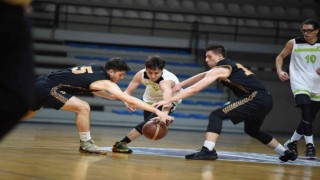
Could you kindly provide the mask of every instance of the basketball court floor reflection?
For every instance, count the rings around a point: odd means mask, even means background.
[[[195,152],[201,145],[203,137],[203,132],[193,131],[169,130],[167,135],[163,139],[152,141],[143,137],[129,144],[133,150],[133,154],[112,153],[111,148],[115,139],[127,132],[131,128],[92,126],[91,130],[93,139],[97,145],[108,151],[108,155],[97,155],[83,154],[78,152],[79,145],[78,136],[74,125],[56,124],[22,123],[0,143],[0,179],[20,180],[49,179],[69,179],[76,180],[95,179],[148,180],[165,179],[172,180],[179,179],[183,180],[234,179],[240,180],[255,179],[281,180],[320,179],[320,163],[318,158],[314,161],[307,160],[300,156],[296,161],[283,163],[274,152],[242,133],[224,133],[217,148],[219,159],[215,161],[191,160],[185,160],[184,155]],[[278,137],[279,141],[284,142],[288,136]],[[304,147],[303,143],[298,143],[302,153]]]

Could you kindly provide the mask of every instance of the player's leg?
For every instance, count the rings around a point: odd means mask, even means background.
[[[123,139],[119,141],[114,144],[112,150],[113,152],[126,153],[132,153],[132,149],[128,148],[127,144],[128,144],[138,138],[143,134],[142,131],[142,129],[145,123],[151,119],[157,116],[157,115],[148,111],[144,111],[144,121],[140,123],[127,134]],[[175,107],[176,106],[173,106],[169,114],[170,114],[174,111]],[[157,109],[162,109],[162,106],[161,106]]]
[[[211,113],[209,117],[209,122],[207,126],[207,130],[206,131],[204,144],[199,152],[193,153],[185,156],[186,159],[199,160],[215,160],[219,157],[218,156],[215,149],[214,148],[222,130],[222,122],[226,117],[221,108],[216,110],[212,112]]]
[[[128,148],[127,144],[128,144],[134,140],[138,138],[142,135],[142,128],[144,124],[148,121],[148,117],[155,116],[157,116],[156,115],[150,112],[146,111],[144,111],[144,121],[140,123],[134,128],[121,140],[116,142],[113,146],[112,150],[113,152],[124,153],[131,153],[133,152],[132,149]]]
[[[90,130],[90,105],[86,102],[74,96],[70,97],[60,109],[63,110],[74,112],[76,113],[76,126],[79,133],[80,139],[80,144],[79,151],[85,153],[87,153],[106,154],[107,152],[102,150],[97,146],[95,145],[91,137]]]
[[[316,150],[313,139],[313,129],[312,125],[318,111],[319,111],[320,107],[320,102],[312,101],[311,100],[311,104],[306,108],[310,109],[310,113],[308,114],[307,115],[308,110],[305,110],[303,111],[305,115],[303,115],[304,119],[306,119],[304,123],[305,132],[304,135],[306,146],[305,156],[309,159],[315,159],[316,157]]]
[[[302,136],[305,136],[306,144],[311,143],[310,147],[314,147],[313,143],[312,122],[314,118],[311,111],[311,101],[309,95],[303,94],[297,94],[299,95],[295,95],[295,99],[296,105],[301,111],[301,118],[302,118],[296,130],[293,134],[288,141],[285,142],[284,146],[288,149],[295,152],[297,154],[298,154],[298,150],[297,145],[298,141],[300,140]],[[310,151],[309,155],[311,156],[315,156],[315,153],[314,153]]]

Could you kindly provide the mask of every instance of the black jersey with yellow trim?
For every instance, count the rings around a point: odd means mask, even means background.
[[[90,90],[90,86],[93,82],[101,80],[110,80],[110,76],[107,73],[105,69],[101,66],[90,64],[91,65],[86,65],[78,66],[66,69],[59,70],[51,73],[46,76],[53,81],[58,84],[63,84],[65,88],[64,89],[64,90],[73,94],[85,93],[92,92],[92,90]]]
[[[260,81],[258,81],[255,75],[248,69],[241,64],[230,59],[227,59],[227,58],[222,60],[217,63],[216,67],[221,66],[226,66],[231,67],[231,72],[229,76],[225,79],[221,79],[220,82],[222,84],[228,88],[238,97],[245,97],[251,94],[251,92],[256,91],[267,91]]]

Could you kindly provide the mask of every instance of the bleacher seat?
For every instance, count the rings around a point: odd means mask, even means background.
[[[271,15],[271,10],[269,6],[265,5],[258,5],[260,6],[256,6],[258,7],[256,8],[258,13],[262,14],[263,15]]]
[[[133,18],[139,18],[139,15],[137,11],[129,10],[128,10],[124,12],[124,17]]]
[[[164,8],[165,7],[165,3],[164,0],[150,0],[150,5],[151,5],[158,8]]]
[[[77,13],[77,7],[76,6],[68,5],[63,5],[62,7],[61,5],[60,12],[65,12],[74,14]]]
[[[184,22],[184,16],[181,14],[171,14],[170,16],[170,20],[173,21],[180,22]]]
[[[236,14],[241,13],[240,5],[236,3],[228,3],[227,6],[227,11],[233,14]]]
[[[117,9],[113,9],[112,12],[112,16],[115,17],[124,17],[124,13],[123,10]]]
[[[300,16],[300,14],[299,10],[295,7],[287,7],[285,11],[286,11],[287,15],[288,15],[292,17],[296,17]]]
[[[181,7],[180,2],[177,0],[168,0],[170,1],[166,1],[166,6],[172,9],[180,9]]]
[[[279,28],[282,29],[289,29],[289,26],[288,22],[284,21],[280,21],[279,24]]]
[[[134,4],[141,6],[146,6],[146,7],[150,5],[148,0],[134,0]]]
[[[109,14],[110,13],[106,10],[108,9],[102,8],[94,8],[93,10],[93,14],[99,16],[108,16]]]
[[[204,1],[196,1],[196,8],[201,11],[209,11],[210,10],[210,6],[208,2]]]
[[[229,25],[230,23],[229,24],[229,19],[225,17],[216,17],[215,19],[215,23],[223,25]]]
[[[194,2],[190,0],[182,0],[181,3],[181,7],[184,9],[190,10],[194,10],[195,8]]]
[[[119,0],[120,3],[124,5],[129,5],[130,6],[134,4],[134,1],[132,0]]]
[[[93,13],[92,9],[88,7],[79,7],[78,9],[78,13],[84,15],[92,15]]]
[[[274,27],[274,22],[270,20],[261,20],[260,22],[260,26],[263,27],[270,28],[274,28],[275,26]]]
[[[303,17],[308,18],[314,18],[316,15],[316,11],[315,13],[314,9],[310,8],[303,8],[301,11],[301,15],[303,15]]]
[[[185,15],[185,21],[188,22],[192,23],[196,21],[198,21],[197,16],[193,15]]]
[[[155,18],[155,19],[159,20],[168,21],[170,18],[168,14],[166,13],[156,13]]]
[[[224,4],[220,2],[213,2],[211,5],[212,11],[217,12],[225,12],[226,10],[226,8]]]
[[[293,22],[292,21],[289,25],[289,28],[295,30],[299,30],[301,27],[301,23]]]
[[[272,14],[276,16],[285,16],[286,14],[284,8],[280,6],[273,6],[271,9]]]
[[[54,4],[46,4],[44,8],[44,10],[50,12],[54,12],[56,9],[56,5]]]
[[[256,13],[255,6],[254,6],[250,4],[245,4],[241,6],[241,12],[245,14],[250,14],[251,15]]]
[[[214,18],[211,16],[202,16],[201,15],[200,20],[201,23],[212,24],[214,23]]]
[[[111,4],[116,4],[120,1],[116,0],[102,0],[106,3]]]
[[[138,16],[142,19],[146,19],[149,20],[153,19],[153,13],[152,12],[144,11],[142,12],[140,12],[140,16]]]
[[[251,27],[259,27],[260,25],[259,21],[255,19],[247,19],[244,21],[246,26]]]

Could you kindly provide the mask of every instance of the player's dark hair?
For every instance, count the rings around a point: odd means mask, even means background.
[[[118,57],[114,57],[110,59],[106,62],[105,67],[105,69],[108,70],[112,69],[116,71],[126,71],[126,72],[131,70],[129,66],[127,64],[122,58]]]
[[[156,68],[163,70],[163,69],[165,66],[166,60],[163,58],[159,56],[155,55],[153,56],[149,56],[145,63],[145,67],[149,69],[158,69]]]
[[[207,51],[211,51],[215,54],[220,54],[224,57],[227,57],[227,53],[224,47],[225,46],[219,45],[210,45],[205,48],[206,53]]]
[[[319,21],[318,21],[315,19],[307,19],[301,24],[312,25],[313,25],[314,30],[315,29],[319,29]]]
[[[304,20],[302,24],[305,25],[312,25],[315,30],[317,30],[318,29],[319,31],[319,25],[319,21],[318,21],[315,19],[306,19],[305,22]],[[317,34],[319,37],[320,32],[318,32]]]

